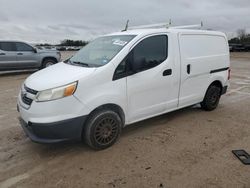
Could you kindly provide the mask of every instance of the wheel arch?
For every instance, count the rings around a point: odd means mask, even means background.
[[[99,106],[94,109],[89,113],[88,117],[95,112],[99,110],[108,109],[113,111],[117,113],[118,113],[118,114],[120,117],[122,121],[124,127],[125,123],[125,115],[124,111],[119,105],[112,103],[106,103],[108,104],[104,104]]]
[[[209,86],[215,85],[219,87],[220,87],[221,91],[222,94],[223,86],[221,81],[217,79],[217,80],[212,81],[207,88],[203,97],[203,101],[205,97],[209,88],[211,87]]]
[[[219,80],[215,80],[208,86],[207,91],[209,87],[213,85],[218,86],[221,90],[222,93],[223,86],[222,82]]]
[[[55,57],[51,56],[45,56],[47,57],[43,57],[42,62],[43,64],[45,60],[50,59],[51,59],[57,63],[58,61]]]

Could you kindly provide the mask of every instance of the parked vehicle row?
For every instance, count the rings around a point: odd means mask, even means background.
[[[56,50],[61,51],[77,51],[81,49],[83,47],[79,46],[36,46],[36,48],[41,49],[43,49]]]
[[[250,44],[241,44],[229,43],[229,46],[230,52],[250,52]]]
[[[52,50],[38,49],[26,43],[17,41],[0,41],[0,70],[11,70],[32,69],[41,69],[52,65],[60,61],[61,57],[60,51]]]
[[[77,46],[60,46],[55,48],[58,50],[61,51],[77,51],[81,49],[83,47]]]

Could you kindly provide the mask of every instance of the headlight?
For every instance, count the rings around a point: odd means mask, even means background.
[[[42,91],[38,92],[36,96],[36,101],[41,102],[45,101],[54,100],[69,96],[73,95],[77,87],[77,82],[76,82],[63,86],[55,88]]]

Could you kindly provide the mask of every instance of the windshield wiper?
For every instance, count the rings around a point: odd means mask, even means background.
[[[81,62],[77,61],[79,62],[75,61],[72,61],[68,60],[67,63],[72,64],[76,64],[77,65],[89,67],[89,64]]]
[[[73,61],[72,63],[79,65],[85,66],[89,67],[89,64],[86,63]]]

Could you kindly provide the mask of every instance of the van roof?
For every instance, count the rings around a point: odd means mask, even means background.
[[[156,28],[152,29],[135,29],[118,32],[112,33],[107,35],[146,35],[160,33],[179,33],[202,34],[216,35],[225,36],[225,34],[221,32],[217,31],[206,30],[194,29],[186,29],[168,28]]]

